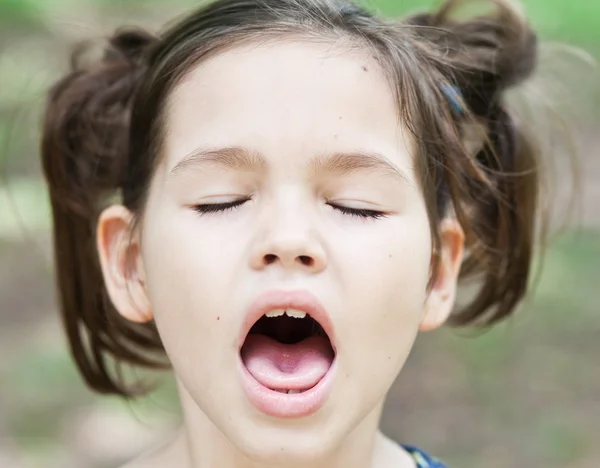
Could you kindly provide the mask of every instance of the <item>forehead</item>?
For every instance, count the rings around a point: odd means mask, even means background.
[[[300,40],[280,40],[236,46],[214,56],[196,66],[174,90],[168,101],[165,149],[165,169],[170,170],[187,154],[201,148],[240,147],[262,153],[273,162],[300,161],[318,154],[352,151],[368,151],[389,155],[399,165],[407,164],[406,138],[398,118],[398,105],[382,68],[366,48],[353,47],[346,43],[329,43]]]

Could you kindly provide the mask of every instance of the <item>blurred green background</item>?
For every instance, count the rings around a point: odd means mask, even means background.
[[[527,93],[538,108],[537,119],[545,125],[548,113],[541,111],[549,104],[574,130],[573,136],[580,155],[580,198],[567,229],[554,236],[533,295],[516,317],[485,334],[447,329],[422,336],[391,394],[382,424],[386,432],[401,441],[421,445],[457,468],[507,468],[511,467],[600,468],[600,293],[600,76],[592,61],[600,59],[600,0],[525,0],[523,6],[546,42],[538,85]],[[198,4],[197,0],[0,0],[0,467],[95,468],[116,466],[157,442],[177,424],[178,412],[170,376],[161,377],[164,384],[153,394],[132,404],[91,394],[81,382],[68,355],[55,308],[49,230],[48,204],[41,179],[37,151],[41,107],[46,87],[66,69],[68,51],[80,40],[109,34],[116,25],[135,24],[155,28]],[[572,189],[562,147],[552,148],[558,176],[550,182],[563,213],[571,208],[564,198]],[[439,3],[427,0],[382,0],[372,3],[386,13],[397,15]]]

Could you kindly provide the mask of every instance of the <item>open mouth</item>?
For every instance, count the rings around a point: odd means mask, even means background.
[[[302,310],[292,308],[268,310],[252,327],[243,342],[240,353],[244,365],[253,378],[260,384],[270,390],[285,394],[298,394],[306,392],[314,387],[323,379],[330,369],[335,357],[335,352],[329,337],[319,322]]]

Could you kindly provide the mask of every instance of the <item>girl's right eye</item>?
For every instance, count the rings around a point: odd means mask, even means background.
[[[232,202],[224,203],[210,204],[196,205],[193,207],[195,211],[202,215],[207,214],[220,212],[224,212],[236,209],[251,199],[241,199]]]

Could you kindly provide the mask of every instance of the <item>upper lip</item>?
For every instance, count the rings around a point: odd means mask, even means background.
[[[281,290],[270,290],[258,296],[250,305],[244,318],[241,334],[239,347],[241,348],[250,330],[253,326],[263,315],[272,310],[277,309],[286,309],[291,308],[303,311],[320,324],[323,329],[328,336],[334,351],[335,349],[333,326],[331,319],[327,311],[317,297],[307,290],[293,290],[289,291]]]

